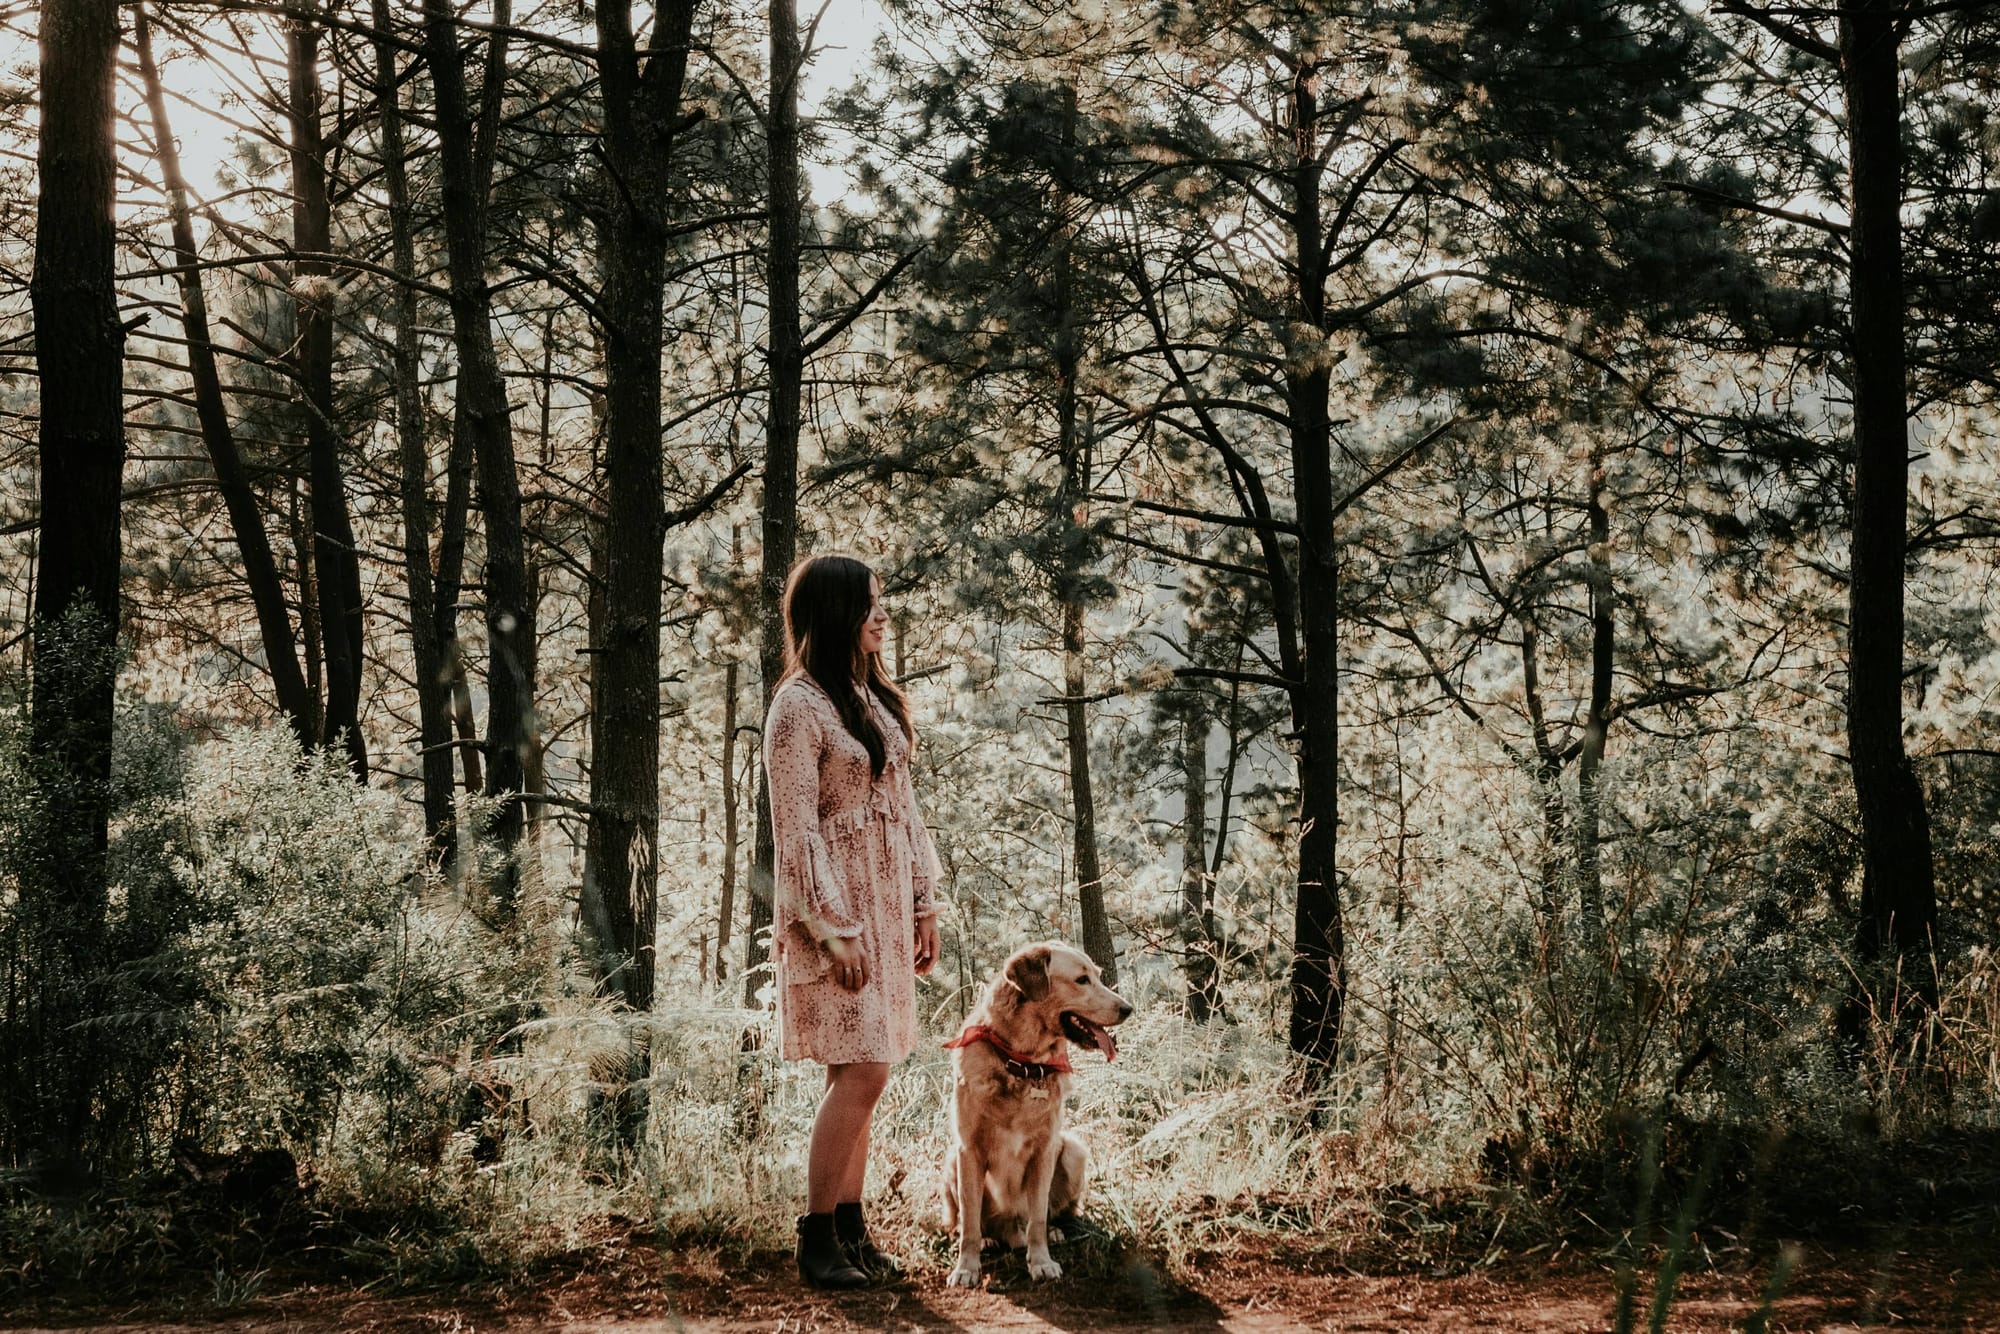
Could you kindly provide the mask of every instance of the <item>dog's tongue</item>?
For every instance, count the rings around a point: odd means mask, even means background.
[[[1105,1055],[1107,1062],[1114,1061],[1117,1053],[1117,1042],[1110,1030],[1079,1015],[1075,1018],[1078,1023],[1092,1038],[1096,1047]]]

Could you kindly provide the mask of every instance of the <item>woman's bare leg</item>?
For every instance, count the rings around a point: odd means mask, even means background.
[[[809,1147],[808,1213],[831,1212],[837,1203],[859,1200],[865,1171],[872,1112],[888,1081],[889,1065],[883,1061],[828,1065],[826,1090],[817,1113]]]
[[[868,1117],[864,1120],[852,1147],[848,1162],[840,1177],[836,1203],[861,1202],[872,1135],[872,1103]]]

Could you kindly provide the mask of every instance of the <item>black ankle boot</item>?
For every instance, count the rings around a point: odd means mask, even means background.
[[[835,1215],[828,1213],[811,1213],[798,1218],[797,1263],[802,1281],[816,1288],[842,1290],[868,1286],[869,1276],[846,1258],[835,1232]]]
[[[902,1271],[895,1261],[874,1244],[868,1232],[860,1202],[837,1203],[833,1216],[836,1236],[843,1252],[850,1263],[875,1278],[892,1280],[902,1277]]]

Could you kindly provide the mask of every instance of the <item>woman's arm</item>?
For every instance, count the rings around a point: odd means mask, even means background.
[[[858,937],[862,930],[851,914],[842,875],[820,833],[818,816],[820,760],[824,742],[824,720],[803,691],[781,689],[774,701],[766,724],[765,763],[776,855],[775,873],[776,921],[780,929],[796,924],[819,944]]]
[[[937,913],[936,890],[942,878],[942,870],[932,836],[923,818],[906,765],[906,774],[903,797],[906,826],[909,830],[912,854],[913,906],[917,918],[933,916]]]

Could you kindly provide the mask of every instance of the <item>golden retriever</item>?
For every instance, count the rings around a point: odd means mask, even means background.
[[[951,1110],[951,1144],[944,1167],[944,1226],[958,1234],[958,1260],[947,1284],[965,1288],[979,1285],[982,1242],[987,1235],[1026,1249],[1029,1276],[1037,1281],[1060,1278],[1063,1270],[1049,1255],[1049,1219],[1073,1212],[1082,1201],[1089,1161],[1083,1141],[1063,1130],[1064,1101],[1072,1080],[1068,1044],[1095,1049],[1114,1060],[1117,1047],[1109,1028],[1129,1017],[1133,1006],[1103,984],[1099,968],[1081,951],[1054,941],[1025,947],[1011,956],[954,1042],[955,1094]]]

